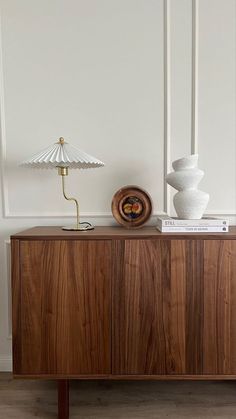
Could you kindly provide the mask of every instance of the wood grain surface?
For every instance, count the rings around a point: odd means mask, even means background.
[[[69,380],[58,380],[58,419],[69,419]]]
[[[35,379],[43,381],[44,380],[50,381],[69,380],[70,382],[74,380],[89,381],[97,380],[98,381],[102,381],[106,380],[113,381],[135,381],[139,380],[148,381],[191,381],[195,380],[200,381],[210,381],[214,380],[218,381],[222,380],[231,381],[236,381],[236,374],[203,374],[199,375],[179,374],[171,374],[167,375],[159,374],[160,375],[154,374],[153,375],[147,374],[104,374],[106,375],[100,374],[99,375],[95,374],[84,375],[78,374],[50,374],[46,375],[42,374],[13,374],[13,378],[18,380],[27,379]]]
[[[204,336],[203,342],[204,364],[204,371],[209,374],[213,373],[220,374],[236,374],[236,241],[223,241],[217,241],[205,242],[204,263]]]
[[[21,338],[22,334],[21,327],[21,287],[20,264],[20,240],[14,240],[11,244],[11,270],[12,294],[12,342],[13,364],[13,371],[18,372],[22,361],[21,354]]]
[[[170,241],[154,240],[127,240],[116,244],[116,252],[119,263],[114,281],[113,310],[114,321],[113,336],[113,374],[187,375],[194,376],[199,375],[236,374],[236,368],[236,246],[236,241],[174,240]]]
[[[21,338],[21,362],[14,361],[14,373],[29,374],[33,373],[46,374],[105,374],[111,371],[110,355],[111,317],[111,241],[91,241],[87,242],[77,241],[21,241],[20,248],[21,290],[13,299],[13,311],[15,312],[18,306],[18,315],[21,319],[21,330],[16,330],[14,338],[18,342]]]
[[[128,239],[115,235],[109,240],[102,235],[99,240],[46,240],[12,239],[13,332],[13,365],[15,377],[72,378],[147,379],[197,378],[204,379],[218,378],[235,379],[236,372],[236,240],[223,239],[179,238],[138,237],[132,236]]]
[[[64,231],[61,227],[49,226],[38,226],[22,231],[11,236],[12,239],[49,240],[90,240],[113,239],[155,239],[164,239],[162,240],[171,239],[198,239],[211,240],[220,239],[225,240],[232,239],[236,239],[236,226],[231,226],[228,233],[224,233],[161,233],[154,227],[147,226],[137,229],[126,229],[123,227],[105,226],[107,227],[97,227],[93,230],[85,231]]]
[[[203,312],[204,304],[204,277],[203,279],[204,269],[203,261],[204,253],[204,242],[199,240],[185,240],[184,245],[186,250],[185,257],[180,260],[179,263],[185,265],[185,276],[186,298],[185,304],[186,320],[183,326],[185,330],[186,347],[185,372],[189,374],[203,374],[203,326],[204,310]],[[208,304],[211,304],[210,299]]]
[[[123,272],[123,276],[118,273],[114,279],[114,290],[113,307],[116,326],[114,330],[113,345],[113,374],[160,374],[185,373],[185,335],[184,330],[185,308],[184,299],[185,275],[180,275],[184,249],[182,242],[180,247],[175,242],[158,240],[127,240],[119,245],[124,249],[118,251],[124,255],[122,267],[118,268]],[[175,249],[175,256],[171,259],[171,248]]]

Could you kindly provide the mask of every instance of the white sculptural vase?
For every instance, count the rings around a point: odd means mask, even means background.
[[[201,219],[209,201],[209,194],[208,194],[197,189],[199,183],[204,176],[204,172],[197,167],[198,161],[198,154],[195,154],[179,159],[173,162],[172,165],[174,172],[169,173],[166,177],[166,182],[179,191],[175,195],[173,201],[176,212],[179,218],[184,219]]]

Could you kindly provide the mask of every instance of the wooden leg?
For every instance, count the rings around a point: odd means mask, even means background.
[[[69,419],[69,380],[58,380],[58,419]]]

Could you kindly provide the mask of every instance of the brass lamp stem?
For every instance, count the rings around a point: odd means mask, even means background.
[[[68,174],[68,167],[66,167],[58,166],[58,173],[62,178],[62,185],[63,195],[66,200],[70,201],[74,201],[75,205],[76,205],[77,221],[76,225],[64,227],[61,228],[64,230],[81,231],[85,231],[94,229],[94,227],[88,222],[84,222],[80,223],[79,216],[79,206],[78,202],[75,198],[67,196],[65,190],[65,176],[69,175]]]
[[[77,219],[77,223],[76,227],[79,229],[80,222],[79,221],[79,206],[78,202],[75,198],[71,197],[69,197],[66,195],[65,188],[65,176],[66,175],[62,174],[62,185],[63,195],[66,200],[70,201],[74,201],[76,206]]]

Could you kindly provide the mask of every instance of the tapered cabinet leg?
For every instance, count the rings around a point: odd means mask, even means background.
[[[69,419],[69,380],[58,380],[58,419]]]

